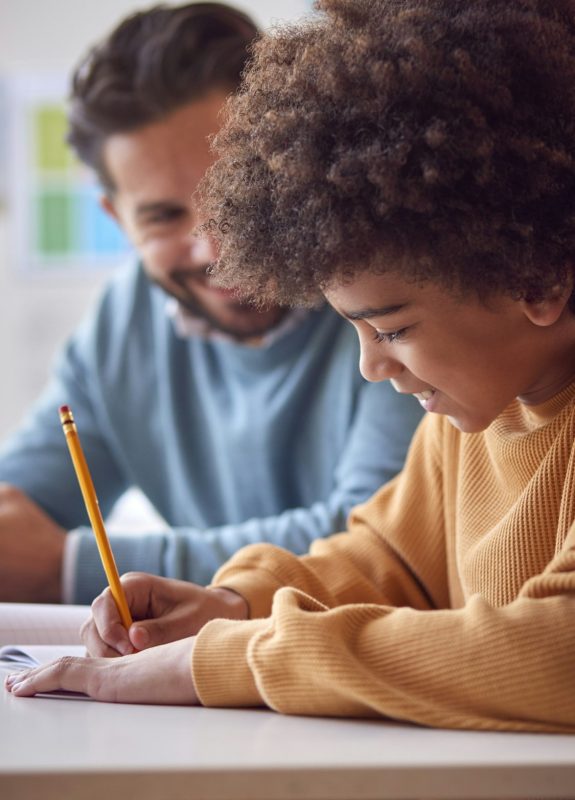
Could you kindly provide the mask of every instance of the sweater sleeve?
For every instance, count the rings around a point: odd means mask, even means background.
[[[283,713],[343,716],[384,716],[436,727],[567,732],[575,730],[575,694],[573,690],[573,655],[575,651],[575,528],[571,529],[562,549],[542,573],[531,578],[511,603],[496,608],[476,593],[461,608],[451,608],[445,593],[446,580],[441,538],[441,497],[433,494],[433,471],[439,466],[432,436],[420,431],[403,475],[353,515],[350,535],[319,542],[308,558],[295,559],[287,554],[261,551],[245,553],[218,574],[217,582],[245,594],[255,618],[251,631],[240,624],[213,620],[200,632],[194,657],[194,677],[200,698],[207,705],[240,704],[243,691],[247,705],[261,703]],[[428,520],[420,536],[411,531],[412,550],[397,532],[411,519]],[[228,667],[228,657],[236,659],[234,669],[241,685],[226,686],[222,678]],[[417,495],[417,514],[410,505]]]
[[[352,602],[366,602],[395,605],[408,605],[422,609],[448,606],[443,513],[441,509],[441,462],[436,432],[426,417],[414,436],[404,470],[375,494],[372,499],[352,511],[349,521],[349,533],[341,533],[313,543],[308,555],[298,558],[284,550],[264,545],[244,548],[214,575],[214,583],[233,589],[243,595],[250,605],[252,616],[268,616],[274,592],[283,586],[297,588],[330,607]],[[415,535],[401,538],[402,529],[414,531]],[[425,531],[421,526],[421,519],[425,519]]]
[[[107,514],[115,502],[127,487],[125,476],[103,432],[103,423],[93,399],[93,378],[89,365],[89,352],[91,345],[91,320],[87,320],[70,340],[57,358],[52,378],[35,404],[26,416],[21,427],[7,440],[0,450],[0,480],[17,486],[23,491],[63,528],[71,529],[89,522],[59,419],[58,408],[65,403],[72,408],[80,433],[83,447],[97,491],[103,514]]]
[[[166,526],[164,530],[141,531],[137,536],[116,534],[110,538],[119,572],[137,570],[205,585],[211,581],[215,572],[243,547],[264,542],[273,544],[296,554],[306,554],[312,542],[344,528],[346,519],[352,508],[373,494],[380,486],[393,478],[402,468],[412,436],[422,416],[421,408],[414,399],[401,396],[388,385],[365,383],[361,389],[356,413],[341,457],[335,467],[333,488],[327,497],[309,505],[286,509],[273,516],[253,517],[243,522],[201,529],[191,526]],[[73,568],[73,603],[89,603],[105,585],[96,543],[90,528],[78,529]]]
[[[430,611],[365,604],[346,605],[330,609],[297,589],[283,588],[275,594],[272,615],[250,631],[223,621],[210,622],[199,635],[194,660],[194,675],[200,699],[206,705],[256,705],[255,685],[260,703],[283,713],[330,716],[383,716],[436,727],[475,729],[575,732],[575,700],[573,696],[573,657],[575,637],[572,631],[575,583],[572,579],[569,592],[537,599],[523,596],[504,608],[495,609],[477,594],[462,609]],[[234,658],[233,673],[245,682],[224,684],[228,656]],[[575,559],[572,555],[561,563],[574,575]],[[539,590],[550,591],[551,575],[539,582]]]

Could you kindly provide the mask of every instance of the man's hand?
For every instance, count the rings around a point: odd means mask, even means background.
[[[192,677],[191,661],[194,639],[189,638],[117,659],[93,658],[65,658],[34,669],[9,675],[5,681],[6,689],[14,695],[25,697],[41,692],[64,690],[82,692],[97,700],[118,703],[181,704],[199,704]]]
[[[246,601],[238,594],[230,590],[219,588],[207,589],[191,583],[159,577],[143,573],[126,573],[121,579],[130,611],[135,622],[127,632],[123,626],[111,592],[107,589],[95,599],[92,605],[92,617],[82,626],[81,637],[90,655],[110,657],[129,654],[194,635],[209,621],[215,618],[248,619],[248,607]]]
[[[0,602],[61,602],[62,561],[65,543],[66,531],[57,524],[20,490],[7,484],[0,484]]]

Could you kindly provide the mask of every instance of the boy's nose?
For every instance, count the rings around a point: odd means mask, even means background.
[[[380,382],[398,377],[402,370],[402,364],[389,353],[389,346],[384,343],[366,342],[363,338],[361,341],[361,351],[359,368],[362,375],[365,379],[371,382]]]

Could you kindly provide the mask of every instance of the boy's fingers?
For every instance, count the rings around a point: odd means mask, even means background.
[[[176,610],[164,616],[156,619],[144,620],[136,622],[130,627],[129,636],[131,642],[137,650],[141,650],[189,637],[197,632],[197,626],[193,625],[188,608],[179,606]]]
[[[82,629],[81,635],[82,641],[88,653],[92,657],[98,657],[113,658],[133,652],[133,648],[128,639],[125,629],[122,626],[122,632],[118,632],[116,645],[112,646],[102,639],[93,621],[89,621]]]
[[[129,637],[134,648],[140,651],[173,641],[177,637],[172,635],[170,625],[162,620],[149,620],[151,621],[139,622],[132,625],[129,632]]]
[[[130,643],[127,631],[121,621],[119,613],[109,588],[107,588],[92,602],[92,611],[93,617],[85,622],[81,630],[81,637],[90,654],[100,656],[125,655],[134,651]]]
[[[87,678],[85,669],[81,668],[86,664],[85,659],[72,657],[64,657],[50,664],[35,669],[12,674],[8,676],[5,683],[8,690],[16,696],[31,696],[37,693],[54,691],[58,689],[86,693]]]

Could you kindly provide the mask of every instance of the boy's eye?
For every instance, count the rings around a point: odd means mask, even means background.
[[[374,336],[374,340],[379,343],[384,342],[392,344],[397,342],[401,340],[405,335],[407,328],[403,328],[396,331],[386,333],[381,331],[375,331]]]

